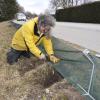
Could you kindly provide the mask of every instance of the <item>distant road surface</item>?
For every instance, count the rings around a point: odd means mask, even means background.
[[[100,24],[91,24],[85,23],[87,24],[83,23],[78,23],[62,22],[56,22],[56,26],[54,27],[52,31],[53,35],[54,36],[58,38],[62,39],[66,41],[68,41],[72,43],[77,44],[86,48],[96,51],[100,53]]]

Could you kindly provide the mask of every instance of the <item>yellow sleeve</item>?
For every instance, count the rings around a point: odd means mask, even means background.
[[[46,51],[48,55],[54,54],[52,43],[51,39],[47,39],[46,37],[43,37],[43,44]]]
[[[31,53],[35,55],[35,56],[39,58],[41,53],[41,52],[37,46],[35,44],[33,40],[33,37],[31,31],[27,28],[29,27],[24,27],[22,31],[23,37],[26,43],[26,44],[28,47]]]

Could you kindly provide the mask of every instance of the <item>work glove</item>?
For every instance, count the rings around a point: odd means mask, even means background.
[[[46,56],[42,53],[39,58],[41,60],[46,60]]]
[[[56,63],[60,61],[61,60],[53,55],[50,55],[49,58],[51,62]]]

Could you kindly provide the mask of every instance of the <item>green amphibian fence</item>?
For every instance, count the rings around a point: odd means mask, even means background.
[[[86,100],[100,100],[100,73],[99,75],[100,69],[100,58],[95,57],[91,52],[87,55],[90,57],[91,61],[88,59],[86,55],[84,55],[83,51],[79,51],[78,49],[73,48],[73,46],[72,46],[66,42],[55,38],[53,40],[54,43],[55,53],[60,59],[61,57],[61,61],[59,63],[53,64],[53,67],[67,80],[73,85],[75,86],[77,90],[79,90],[82,95],[86,95]]]

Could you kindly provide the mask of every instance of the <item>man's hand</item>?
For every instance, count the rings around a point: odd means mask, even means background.
[[[42,53],[40,57],[38,58],[41,60],[46,60],[46,56]]]
[[[50,55],[49,58],[51,62],[56,63],[60,61],[61,60],[53,55]]]

